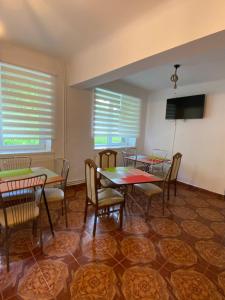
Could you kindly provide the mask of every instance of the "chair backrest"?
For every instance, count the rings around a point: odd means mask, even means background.
[[[131,167],[136,167],[137,153],[137,149],[135,148],[128,148],[123,151],[122,152],[123,161],[124,167],[133,166]],[[128,159],[128,157],[131,157],[135,159],[132,160]]]
[[[100,168],[103,168],[116,167],[117,152],[113,150],[109,149],[107,149],[98,153],[99,157],[99,162]]]
[[[10,157],[4,157],[0,158],[0,170],[3,171],[18,169],[30,168],[31,166],[32,161],[31,157],[23,156],[12,156]]]
[[[182,155],[181,153],[176,153],[173,157],[172,163],[166,178],[168,181],[172,180],[176,180],[178,175],[178,172],[180,167]]]
[[[8,221],[8,217],[12,218],[9,222],[17,225],[21,224],[30,219],[34,217],[34,212],[37,206],[40,206],[41,199],[44,187],[46,182],[47,177],[44,173],[43,175],[41,175],[25,178],[0,182],[0,207],[3,211],[5,223],[7,227]],[[39,189],[38,193],[34,192]]]
[[[61,182],[60,187],[65,193],[67,182],[67,181],[69,173],[69,161],[66,159],[60,158],[58,158],[54,160],[54,171],[62,176],[64,180]]]
[[[85,173],[86,191],[86,196],[90,202],[94,204],[95,206],[97,203],[98,198],[97,195],[97,166],[94,161],[90,159],[86,159],[85,162]]]

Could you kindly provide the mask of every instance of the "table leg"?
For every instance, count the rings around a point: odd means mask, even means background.
[[[45,192],[43,189],[43,196],[46,209],[49,223],[52,235],[54,238],[54,231],[52,222],[48,206],[46,197]]]

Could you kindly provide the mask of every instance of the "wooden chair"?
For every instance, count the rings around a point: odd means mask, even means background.
[[[166,187],[167,189],[167,201],[169,201],[170,191],[170,184],[173,183],[174,185],[174,193],[176,197],[176,189],[177,177],[180,166],[182,155],[183,154],[177,153],[173,156],[173,158],[172,163],[167,174],[163,180],[163,184],[162,188],[154,184],[148,183],[139,184],[135,184],[134,187],[138,189],[144,193],[148,198],[146,213],[146,218],[147,218],[151,204],[152,197],[159,194],[162,194],[163,210],[163,214],[164,216],[165,197]]]
[[[17,169],[21,169],[30,168],[31,166],[32,161],[31,157],[25,156],[12,156],[8,157],[4,157],[0,158],[0,171],[4,171]]]
[[[113,213],[119,211],[120,213],[120,228],[122,228],[123,219],[124,197],[123,195],[114,189],[110,188],[102,189],[97,189],[97,167],[94,161],[88,158],[85,162],[85,169],[86,191],[86,199],[84,219],[84,223],[86,223],[88,208],[89,204],[93,205],[95,209],[94,223],[93,230],[93,236],[95,236],[96,231],[97,217],[104,215],[108,215],[109,213]],[[119,208],[115,208],[113,207],[119,205]],[[109,210],[112,206],[113,210]]]
[[[46,175],[39,175],[32,177],[8,181],[0,182],[0,222],[1,228],[5,231],[3,242],[3,248],[6,254],[7,270],[8,272],[10,267],[9,262],[9,240],[10,234],[13,229],[22,225],[28,222],[33,221],[33,233],[34,235],[38,218],[40,218],[41,212],[40,206],[41,198],[46,181],[47,177]],[[42,231],[40,225],[40,245],[42,249]],[[37,188],[41,192],[36,193]]]
[[[44,189],[45,196],[49,205],[49,203],[61,202],[62,204],[62,215],[63,215],[65,211],[65,223],[67,228],[68,226],[67,206],[66,192],[66,188],[69,171],[69,161],[65,159],[56,159],[55,162],[55,166],[54,168],[56,172],[62,176],[63,180],[61,183],[54,187],[48,187]]]
[[[117,156],[117,152],[113,150],[109,149],[107,149],[98,153],[99,157],[99,164],[100,168],[107,168],[116,167]],[[109,180],[101,177],[100,177],[100,181],[101,187],[106,188],[111,188],[116,186]]]

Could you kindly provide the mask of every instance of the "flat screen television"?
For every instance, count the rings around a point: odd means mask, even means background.
[[[183,97],[167,99],[166,114],[166,119],[198,119],[203,118],[204,114],[205,94],[200,94],[202,95],[198,95]]]

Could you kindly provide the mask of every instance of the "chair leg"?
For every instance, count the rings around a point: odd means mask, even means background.
[[[124,204],[123,202],[120,206],[120,229],[122,229],[123,223],[123,214]]]
[[[37,237],[37,220],[35,219],[33,220],[32,229],[32,233],[34,237]]]
[[[9,255],[9,233],[7,228],[5,228],[5,246],[6,256],[7,272],[11,271],[10,270]]]
[[[146,213],[145,217],[145,221],[147,222],[149,214],[149,212],[151,205],[151,199],[150,197],[147,201]]]
[[[63,201],[65,213],[65,218],[66,228],[68,228],[68,222],[67,209],[67,202],[65,197]]]
[[[85,207],[84,218],[84,223],[86,223],[87,216],[88,206],[88,199],[86,199]]]
[[[62,202],[61,204],[62,208],[61,206],[62,212],[62,217],[64,214],[64,203]]]
[[[93,233],[93,237],[95,237],[96,232],[97,218],[97,211],[95,211],[94,222]]]
[[[178,195],[177,194],[177,181],[175,179],[174,184],[174,196]]]
[[[162,197],[162,202],[163,212],[163,216],[165,212],[165,193],[163,190]]]
[[[167,188],[167,201],[171,200],[170,199],[170,183],[168,183]]]

